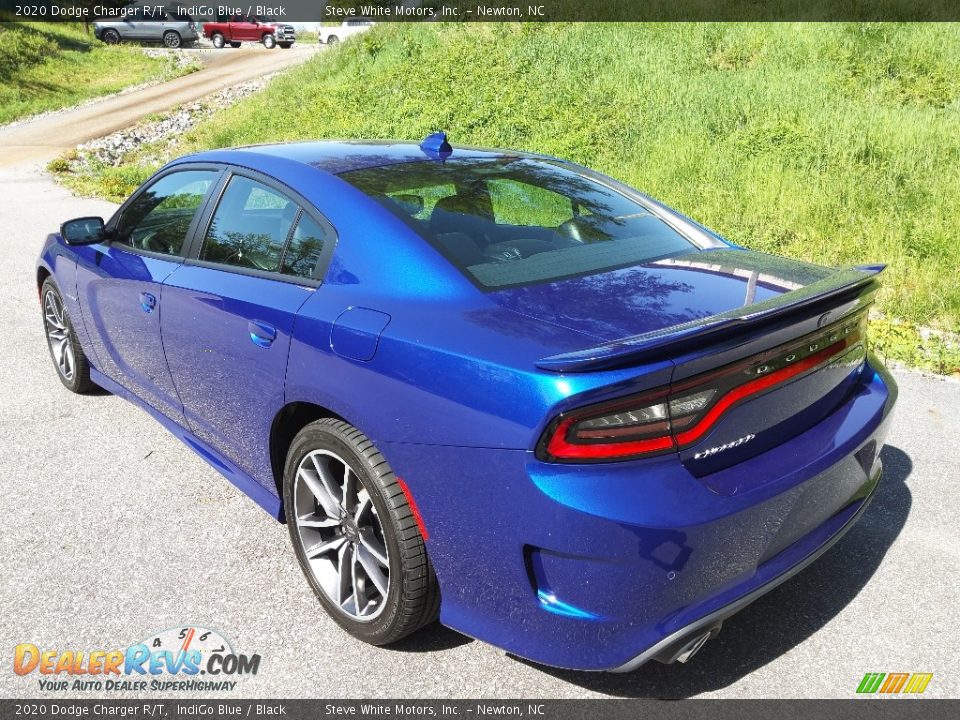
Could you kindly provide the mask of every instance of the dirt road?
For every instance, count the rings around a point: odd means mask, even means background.
[[[76,109],[49,115],[16,126],[0,129],[0,168],[9,168],[48,161],[81,143],[107,135],[132,124],[144,117],[202,97],[227,87],[304,62],[317,52],[316,46],[296,46],[289,50],[269,50],[255,46],[218,51],[201,51],[205,67],[197,72],[163,83],[120,95],[116,95]]]

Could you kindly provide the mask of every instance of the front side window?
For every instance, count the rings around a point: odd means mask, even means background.
[[[347,171],[339,176],[382,204],[416,230],[474,283],[489,289],[517,286],[591,274],[642,263],[695,249],[695,245],[635,199],[557,162],[523,158],[467,158],[449,158],[442,164],[432,161],[412,162]]]
[[[189,228],[197,211],[219,174],[216,170],[192,170],[171,173],[159,179],[137,196],[124,213],[116,229],[116,238],[114,242],[125,244],[137,249],[177,256],[181,255]]]

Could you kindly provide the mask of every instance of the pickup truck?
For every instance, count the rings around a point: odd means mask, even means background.
[[[332,45],[351,36],[361,33],[371,28],[376,23],[368,18],[354,18],[336,26],[322,26],[318,32],[318,42]]]
[[[232,16],[219,16],[217,22],[204,23],[203,28],[204,36],[210,39],[215,48],[222,48],[227,44],[237,48],[243,41],[262,42],[266,48],[280,47],[286,49],[290,48],[295,41],[296,37],[295,29],[290,25],[270,22],[258,16],[247,17],[239,14]]]

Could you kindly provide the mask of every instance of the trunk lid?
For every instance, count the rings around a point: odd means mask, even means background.
[[[620,341],[764,303],[828,278],[838,272],[834,269],[746,250],[716,249],[690,252],[642,264],[600,273],[492,292],[487,297],[501,307],[541,320],[589,334],[602,343]]]
[[[588,348],[543,358],[536,364],[542,369],[569,374],[625,367],[668,358],[674,365],[667,404],[674,449],[690,472],[710,485],[709,474],[768,450],[801,433],[834,411],[856,386],[866,358],[866,314],[879,286],[876,278],[883,266],[842,269],[824,268],[747,251],[730,249],[690,253],[600,275],[497,293],[514,311],[585,331],[590,328],[605,341]],[[621,424],[628,412],[603,421],[619,426],[599,429],[595,420],[588,437],[627,435]],[[739,487],[710,486],[716,493],[733,494]]]

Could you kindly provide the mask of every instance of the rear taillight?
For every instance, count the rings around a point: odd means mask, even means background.
[[[866,334],[866,312],[861,313],[779,347],[667,387],[563,413],[551,422],[538,444],[537,455],[541,460],[553,462],[598,462],[649,456],[675,451],[698,442],[730,409],[787,382],[844,360],[850,353],[857,352],[861,360]]]

